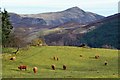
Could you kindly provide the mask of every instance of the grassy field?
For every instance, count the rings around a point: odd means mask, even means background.
[[[3,74],[2,72],[3,78],[117,78],[118,76],[118,52],[117,50],[103,49],[85,48],[74,47],[54,46],[45,46],[41,47],[30,47],[27,49],[20,49],[20,50],[17,55],[14,55],[10,53],[16,50],[14,49],[3,49],[4,54],[2,54],[3,58],[3,66],[2,64],[3,70]],[[28,68],[25,72],[25,70],[20,71],[17,67],[22,64],[28,66]],[[33,67],[36,67],[34,66],[38,67],[38,71],[37,74],[34,74],[32,70]],[[12,56],[16,56],[16,60],[15,61],[11,61],[9,60]],[[51,67],[52,63],[56,65],[56,70],[52,70]],[[67,66],[67,70],[63,70],[62,67],[63,63],[64,64]],[[57,61],[53,59],[53,56],[58,56],[59,60]],[[99,55],[100,57],[99,59],[95,59],[94,57],[95,55]],[[108,65],[106,66],[104,65],[104,61],[106,60],[108,61]],[[81,54],[84,57],[80,57]]]

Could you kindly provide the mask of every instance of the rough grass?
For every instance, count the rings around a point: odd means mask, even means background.
[[[3,78],[117,78],[118,76],[118,50],[103,49],[85,48],[61,46],[45,46],[43,47],[29,47],[29,49],[20,49],[20,50],[17,55],[13,55],[11,52],[15,51],[15,49],[10,49],[12,48],[6,49],[4,49],[3,52],[4,52],[2,56],[3,56],[3,66],[2,64],[3,70],[3,74],[2,72]],[[22,64],[27,65],[28,67],[27,71],[24,70],[20,71],[17,67]],[[38,67],[38,71],[37,74],[34,74],[32,70],[33,67],[36,67],[34,66]],[[16,56],[17,59],[14,61],[10,61],[9,58],[13,56]],[[51,67],[52,63],[56,65],[56,70],[52,70]],[[53,56],[58,56],[59,60],[60,61],[55,61],[53,58]],[[64,64],[67,66],[67,70],[63,70],[62,67],[63,63]],[[94,57],[95,55],[99,55],[100,57],[99,59],[95,59]],[[108,61],[108,65],[106,66],[104,65],[104,61],[106,60]],[[84,57],[80,57],[81,54]]]

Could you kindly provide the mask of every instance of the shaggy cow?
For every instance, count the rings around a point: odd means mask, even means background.
[[[82,57],[82,55],[79,56]]]
[[[105,64],[105,67],[108,63],[106,60],[104,64]]]
[[[96,54],[95,59],[97,59],[101,56],[97,55]]]
[[[55,64],[51,65],[52,69],[55,70],[55,65],[53,65]]]
[[[33,69],[34,73],[37,73],[38,69],[39,68],[35,67]]]
[[[59,58],[54,56],[53,59],[58,61],[59,59]]]
[[[26,70],[27,68],[27,66],[23,65],[21,65],[17,68],[21,70],[24,69]]]
[[[87,45],[83,43],[78,46],[80,47],[85,47]]]
[[[59,60],[58,56],[57,58],[57,62]]]
[[[11,60],[16,60],[16,57],[12,57],[12,58],[9,59]]]
[[[53,59],[56,60],[56,57],[54,55]]]
[[[63,70],[66,70],[66,65],[63,65]]]

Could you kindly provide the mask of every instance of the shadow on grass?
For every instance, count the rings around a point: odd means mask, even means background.
[[[55,68],[58,70],[63,70],[63,68]]]
[[[51,56],[49,59],[55,61]]]
[[[18,69],[9,69],[15,71],[21,71]]]
[[[95,59],[95,57],[88,57],[91,59]]]
[[[53,70],[50,64],[49,66],[47,65],[42,65],[41,68],[49,70]],[[56,67],[55,69],[58,70],[63,70],[62,66],[61,68]]]
[[[41,65],[41,68],[46,69],[47,69],[51,70],[51,68],[52,70],[51,65],[50,66],[46,65]]]
[[[14,69],[9,69],[13,71],[22,72],[30,73],[32,72],[28,70],[24,70]]]

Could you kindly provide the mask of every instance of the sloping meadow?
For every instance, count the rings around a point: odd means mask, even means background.
[[[3,58],[3,63],[2,67],[3,69],[3,73],[2,71],[3,78],[118,78],[118,50],[107,49],[89,48],[72,47],[64,46],[45,46],[41,47],[30,47],[22,49],[22,47],[16,55],[11,52],[14,52],[16,50],[12,48],[7,48],[3,50],[4,53],[2,54]],[[27,66],[27,70],[22,70],[18,69],[18,66],[21,66],[19,65],[23,65]],[[38,69],[37,73],[35,75],[33,71],[33,67],[37,67]],[[52,69],[51,66],[53,63],[55,66],[55,70]],[[16,57],[16,59],[14,60],[10,60],[11,57]],[[66,67],[66,70],[63,70],[63,65],[67,66]],[[105,65],[105,61],[107,61],[107,65]],[[100,56],[97,58],[95,58],[95,56]]]

